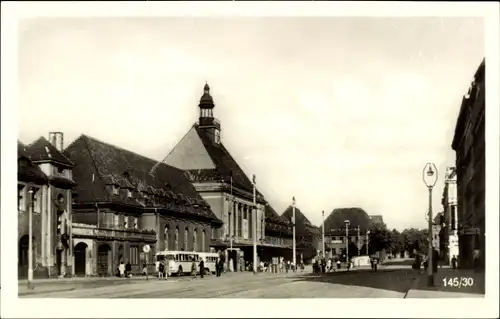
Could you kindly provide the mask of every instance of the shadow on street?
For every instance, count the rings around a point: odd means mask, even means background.
[[[335,272],[323,274],[306,274],[299,277],[295,280],[300,281],[318,282],[352,286],[365,287],[377,289],[388,290],[402,293],[406,293],[413,285],[416,275],[417,274],[410,270],[385,270],[381,269],[374,273],[370,268],[366,270],[358,270],[350,272]]]

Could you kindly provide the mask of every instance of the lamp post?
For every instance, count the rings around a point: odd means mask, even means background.
[[[429,195],[428,223],[428,270],[428,286],[430,287],[434,286],[433,263],[433,250],[432,243],[433,239],[432,228],[432,191],[437,181],[438,177],[438,172],[436,167],[434,163],[428,163],[424,166],[423,173],[423,180],[428,189]]]
[[[322,212],[322,253],[323,251],[322,255],[324,259],[325,257],[325,240],[324,223],[324,209]]]
[[[253,176],[252,180],[253,186],[253,210],[252,223],[253,229],[252,233],[253,249],[253,273],[256,274],[257,272],[257,240],[256,236],[257,216],[256,194],[256,177],[254,173]]]
[[[366,252],[369,257],[369,236],[370,232],[371,231],[367,230],[366,235]]]
[[[348,246],[349,242],[348,231],[350,223],[349,219],[344,221],[346,228],[346,262],[349,262],[349,251]]]
[[[27,282],[28,289],[34,289],[33,280],[33,246],[32,223],[32,216],[34,209],[34,196],[35,196],[33,188],[30,188],[28,192],[29,192],[30,196],[30,202],[28,222],[28,226],[29,230],[28,234],[29,238],[28,245],[28,284]]]
[[[293,248],[293,265],[295,265],[296,261],[296,238],[295,219],[295,209],[296,201],[295,203],[295,198],[293,195],[292,202],[292,218],[293,236],[293,240],[292,244]]]

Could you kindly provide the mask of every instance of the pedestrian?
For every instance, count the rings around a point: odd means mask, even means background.
[[[143,263],[142,276],[145,276],[146,278],[146,280],[148,280],[148,276],[147,265],[145,262]]]
[[[125,277],[125,266],[123,262],[123,260],[121,260],[120,263],[119,268],[118,266],[119,272],[119,277]]]
[[[129,278],[133,275],[131,275],[132,269],[132,265],[131,267],[130,261],[127,261],[127,263],[125,267],[126,277]]]
[[[457,267],[457,257],[454,255],[452,258],[451,262],[452,264],[452,268],[454,271]]]
[[[195,260],[195,258],[193,257],[190,259],[192,260],[191,267],[192,278],[195,279],[196,279],[197,274],[196,272],[197,266]]]
[[[337,268],[340,272],[341,267],[341,263],[340,259],[337,259],[336,264],[337,264]]]
[[[473,260],[473,264],[474,272],[479,272],[480,270],[480,251],[477,247],[476,249],[474,249],[472,254]]]
[[[204,266],[204,261],[202,257],[199,264],[200,274],[200,278],[203,278],[204,276],[205,267]]]
[[[163,261],[162,260],[159,264],[158,269],[158,278],[160,279],[164,278],[165,266]]]

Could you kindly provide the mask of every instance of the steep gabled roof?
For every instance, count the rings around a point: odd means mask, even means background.
[[[313,225],[301,210],[297,207],[295,207],[295,226],[297,234],[316,235],[320,232],[319,228]],[[291,205],[280,215],[288,220],[292,220],[293,216],[293,209]]]
[[[266,231],[272,231],[277,232],[288,235],[292,236],[292,223],[285,218],[279,215],[268,202],[265,208]]]
[[[343,229],[345,226],[345,220],[350,220],[350,227],[354,228],[359,226],[361,231],[364,232],[370,228],[371,222],[370,218],[366,212],[362,208],[356,207],[350,207],[346,208],[338,208],[334,209],[326,219],[324,223],[325,227],[325,234],[333,229]]]
[[[26,182],[27,183],[44,184],[48,184],[48,178],[38,166],[31,161],[30,156],[26,149],[25,145],[18,140],[18,181]]]
[[[72,174],[77,184],[78,202],[117,201],[131,205],[144,206],[134,197],[130,198],[123,196],[118,197],[110,193],[105,186],[114,185],[145,193],[152,196],[160,196],[164,198],[181,200],[187,204],[196,204],[207,207],[208,209],[195,209],[192,205],[188,210],[191,214],[200,215],[218,221],[218,219],[198,193],[187,177],[184,171],[138,154],[98,140],[83,134],[68,146],[65,152],[76,164]]]
[[[31,159],[34,163],[41,162],[51,162],[63,165],[69,167],[73,167],[74,163],[69,159],[44,137],[42,136],[32,143],[26,147],[27,153],[31,155]]]
[[[194,125],[196,131],[215,166],[215,169],[211,170],[190,170],[189,172],[193,174],[201,174],[205,178],[220,178],[229,181],[232,175],[233,186],[241,188],[249,192],[253,192],[253,183],[248,177],[229,152],[225,147],[222,142],[218,143],[214,143],[206,131],[199,128],[198,124]],[[258,194],[261,198],[261,193],[257,191]]]

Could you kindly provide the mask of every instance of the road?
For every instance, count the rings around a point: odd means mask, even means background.
[[[259,273],[255,275],[251,273],[235,273],[224,275],[219,278],[212,276],[194,279],[187,277],[172,277],[165,281],[154,278],[147,281],[143,279],[119,279],[74,283],[59,283],[61,291],[44,291],[42,283],[33,292],[19,291],[19,297],[50,298],[365,298],[403,298],[414,282],[414,273],[408,270],[385,269],[376,273],[366,270],[353,271],[349,273],[313,274],[304,272],[281,274]]]

